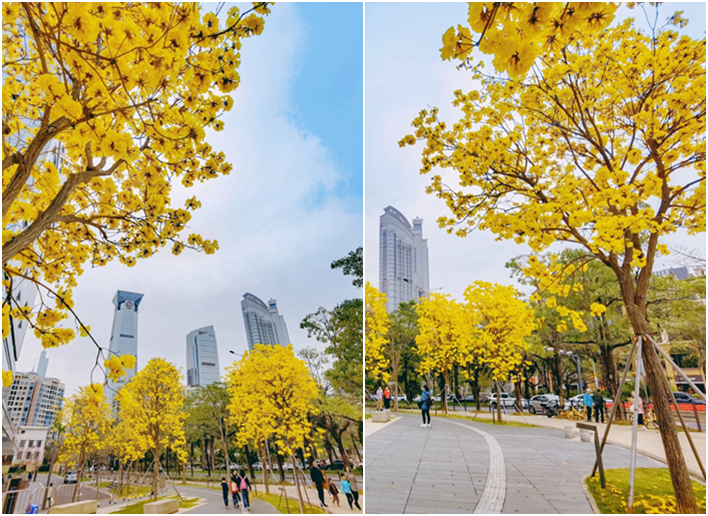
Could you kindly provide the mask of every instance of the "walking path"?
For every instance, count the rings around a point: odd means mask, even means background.
[[[592,509],[585,495],[582,479],[590,473],[595,459],[594,445],[576,440],[566,440],[563,433],[549,428],[517,427],[472,422],[464,420],[433,417],[433,428],[420,428],[421,419],[414,415],[402,414],[399,419],[370,435],[366,442],[366,513],[373,513],[558,513],[591,513]],[[629,450],[608,444],[602,457],[606,468],[629,467]],[[647,457],[637,456],[637,467],[662,467],[659,463]]]
[[[666,464],[666,459],[659,430],[646,430],[638,431],[637,448],[638,453],[645,455]],[[544,416],[525,414],[523,416],[503,415],[503,420],[531,424],[548,428],[563,430],[566,425],[571,425],[575,428],[575,421],[558,418],[549,418]],[[606,442],[629,449],[631,449],[632,427],[613,424]],[[684,432],[679,432],[679,437],[689,471],[695,478],[704,481],[698,464]],[[706,433],[692,432],[691,436],[698,452],[701,457],[706,458]],[[479,412],[476,419],[492,420],[491,412]],[[602,423],[597,423],[601,439],[607,425]],[[475,414],[471,411],[466,413],[471,416]]]

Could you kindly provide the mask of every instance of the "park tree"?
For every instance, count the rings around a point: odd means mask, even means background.
[[[231,8],[224,22],[195,3],[50,3],[30,2],[2,4],[3,53],[2,152],[3,277],[6,295],[3,301],[3,335],[11,317],[26,320],[46,348],[65,344],[75,337],[74,329],[56,327],[73,312],[72,291],[85,268],[102,266],[116,258],[129,267],[169,244],[176,255],[186,247],[210,254],[218,250],[218,243],[196,234],[182,235],[200,201],[193,196],[180,206],[172,202],[172,188],[187,187],[229,173],[233,166],[207,142],[207,133],[224,129],[222,115],[233,107],[233,93],[239,84],[242,40],[262,33],[268,3],[257,3],[244,12]],[[13,298],[12,285],[21,280],[32,282],[40,293],[40,302],[32,308]],[[75,323],[84,336],[91,329],[77,318]]]
[[[387,343],[385,345],[385,353],[390,362],[392,376],[395,382],[394,389],[394,408],[398,411],[399,379],[400,367],[405,351],[415,346],[416,337],[418,334],[416,303],[415,301],[401,303],[394,312],[390,314],[390,324]]]
[[[564,45],[547,45],[532,64],[527,74],[485,75],[479,66],[469,65],[480,88],[469,92],[456,91],[454,103],[464,114],[450,127],[438,118],[438,109],[423,110],[413,122],[415,133],[402,139],[401,146],[424,140],[421,174],[438,168],[426,190],[444,200],[452,215],[440,218],[440,226],[463,237],[476,228],[490,230],[500,239],[511,239],[539,253],[558,241],[578,245],[613,271],[620,286],[623,303],[635,335],[645,338],[652,332],[647,318],[648,291],[657,254],[669,253],[661,237],[680,231],[696,233],[705,231],[705,87],[705,39],[695,40],[671,28],[688,22],[677,12],[665,26],[652,25],[647,34],[634,27],[632,19],[592,32],[579,31]],[[670,395],[656,350],[648,343],[641,350],[680,513],[696,513],[696,503],[668,400]],[[575,266],[555,273],[536,263],[529,272],[540,279],[542,289],[562,297],[558,277],[573,274]],[[443,177],[443,170],[450,169],[455,177]]]
[[[79,388],[79,393],[73,395],[64,401],[64,405],[57,419],[63,429],[63,439],[59,455],[60,460],[65,463],[76,465],[77,481],[72,496],[73,503],[76,499],[83,469],[87,456],[106,446],[105,437],[110,424],[110,408],[105,400],[103,386],[99,384],[91,384]]]
[[[420,371],[424,374],[432,372],[443,377],[444,381],[444,391],[441,395],[445,412],[447,414],[447,397],[450,387],[450,375],[454,366],[465,366],[470,358],[471,351],[469,335],[470,328],[466,325],[467,320],[464,316],[462,304],[451,298],[448,294],[432,293],[426,298],[421,299],[416,307],[419,332],[415,339],[420,359]]]
[[[299,448],[304,448],[306,440],[312,431],[311,415],[316,412],[313,402],[318,396],[317,384],[310,375],[307,365],[295,356],[291,344],[286,347],[256,344],[253,350],[244,354],[241,360],[234,362],[227,370],[227,386],[230,397],[229,410],[231,423],[236,429],[236,438],[239,445],[253,444],[262,452],[266,439],[271,439],[279,454],[290,459],[295,469],[294,453]],[[267,492],[269,492],[267,475],[263,474]]]
[[[119,475],[118,490],[119,494],[123,495],[123,482],[124,474],[126,477],[126,490],[125,495],[129,497],[130,491],[130,474],[133,463],[142,458],[147,450],[147,441],[140,435],[140,427],[135,426],[128,420],[122,419],[121,411],[119,411],[117,421],[109,431],[107,441],[111,451],[119,461]],[[117,396],[120,401],[121,398],[121,390]]]
[[[312,420],[316,428],[324,429],[334,441],[341,457],[345,469],[351,469],[352,465],[351,460],[346,450],[345,441],[345,436],[358,426],[361,420],[361,406],[354,405],[348,402],[343,398],[335,396],[326,396],[321,394],[314,404],[317,410],[312,416]]]
[[[220,443],[224,454],[225,466],[228,475],[230,471],[230,465],[228,449],[228,443],[235,430],[229,424],[229,412],[228,407],[231,400],[226,385],[222,383],[213,383],[199,389],[196,401],[192,408],[198,421],[197,425],[210,435],[216,436]]]
[[[184,463],[186,459],[184,425],[184,397],[181,372],[173,365],[160,357],[152,358],[117,394],[122,422],[133,427],[142,448],[151,453],[153,458],[153,502],[158,498],[158,479],[161,466],[161,454],[169,450],[176,454],[180,462]]]
[[[536,328],[533,309],[519,298],[519,294],[514,287],[480,281],[476,281],[465,290],[465,303],[464,308],[468,329],[470,327],[473,352],[481,356],[495,382],[497,397],[497,418],[501,422],[501,395],[499,382],[506,381],[512,373],[519,373],[524,367],[524,352],[529,346],[527,339]]]
[[[362,386],[363,324],[363,303],[360,297],[344,301],[330,310],[321,306],[315,313],[307,315],[300,324],[301,328],[306,330],[309,337],[314,337],[317,341],[327,344],[325,352],[335,358],[332,367],[325,372],[326,378],[335,390],[346,395],[352,399],[360,399]],[[353,277],[352,284],[360,289],[363,281],[363,249],[359,247],[344,257],[331,263],[331,269],[341,269],[344,274]]]
[[[365,317],[366,321],[365,330],[365,363],[366,375],[377,383],[388,381],[387,367],[389,363],[384,354],[390,324],[386,308],[386,296],[368,282],[365,286]]]

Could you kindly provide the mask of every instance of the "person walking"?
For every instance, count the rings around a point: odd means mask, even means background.
[[[638,429],[644,430],[644,411],[643,400],[641,396],[637,396],[637,408],[636,413]],[[631,396],[629,400],[629,410],[632,411],[634,410],[635,391],[634,390],[631,392]]]
[[[351,510],[353,510],[353,497],[351,489],[351,483],[346,479],[342,473],[340,473],[340,485],[341,491],[345,494],[346,498]]]
[[[222,489],[222,494],[225,506],[225,508],[228,508],[229,494],[229,486],[227,482],[225,477],[222,477],[221,487]]]
[[[344,478],[350,483],[351,493],[353,497],[354,504],[360,511],[361,509],[358,503],[359,499],[359,489],[357,480],[355,476],[352,472],[351,469],[347,469],[346,473],[344,474]],[[341,489],[341,483],[340,486]]]
[[[244,470],[242,469],[238,478],[237,477],[237,481],[240,490],[244,508],[250,511],[249,490],[250,492],[250,482]]]
[[[333,479],[326,478],[328,489],[332,497],[332,504],[340,508],[340,502],[338,494],[340,493]]]
[[[379,411],[383,410],[383,389],[380,384],[376,392],[377,406],[377,410],[380,410]]]
[[[232,500],[234,508],[238,509],[240,503],[239,492],[238,484],[235,476],[233,476],[229,485],[232,496]]]
[[[594,403],[591,389],[587,389],[585,394],[583,397],[583,403],[585,407],[586,411],[586,421],[591,423],[592,419],[593,409]]]
[[[311,481],[315,484],[322,507],[327,507],[324,497],[324,491],[323,487],[324,477],[322,470],[320,468],[320,462],[316,460],[311,469]]]
[[[593,394],[594,410],[594,418],[596,423],[600,422],[605,423],[605,401],[602,393],[598,390]]]
[[[421,409],[422,413],[423,424],[421,424],[421,427],[431,427],[430,421],[430,413],[429,411],[433,401],[432,398],[432,394],[429,390],[427,384],[424,384],[422,388],[421,398],[418,404]]]
[[[386,386],[383,392],[384,404],[384,410],[389,411],[390,411],[391,393],[391,392],[388,386]]]
[[[47,495],[47,499],[48,507],[51,508],[52,506],[53,501],[54,493],[53,483],[50,483],[48,488]]]

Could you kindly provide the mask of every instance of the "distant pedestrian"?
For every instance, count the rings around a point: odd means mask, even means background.
[[[634,410],[635,395],[637,399],[637,408],[636,413],[638,428],[640,429],[644,429],[644,411],[643,400],[640,396],[636,396],[635,391],[633,390],[630,397],[629,402],[630,411]]]
[[[430,410],[433,403],[432,394],[429,390],[427,384],[423,384],[420,400],[418,404],[421,409],[422,413],[423,424],[421,424],[421,427],[431,427]]]
[[[355,476],[352,472],[351,469],[347,469],[346,473],[344,475],[345,479],[350,482],[351,492],[354,500],[354,504],[357,508],[361,510],[361,508],[358,503],[359,499],[359,490],[358,483]]]
[[[388,386],[386,386],[383,392],[384,404],[384,409],[389,412],[390,408],[391,396],[391,392]]]
[[[327,486],[329,492],[332,497],[332,503],[338,507],[340,507],[340,502],[338,494],[339,494],[339,490],[336,485],[333,479],[326,478]]]
[[[238,478],[237,479],[241,493],[244,508],[247,510],[250,510],[249,492],[250,490],[250,482],[244,470],[242,469]]]
[[[383,389],[379,384],[379,386],[376,392],[377,410],[381,411],[382,409],[383,411]]]
[[[324,497],[324,491],[323,487],[324,477],[323,473],[320,467],[320,462],[316,460],[311,469],[311,481],[315,484],[322,507],[327,507]]]
[[[230,483],[230,490],[232,495],[232,499],[234,508],[238,508],[240,503],[238,483],[236,482],[236,478],[232,476],[232,479]]]
[[[351,489],[351,483],[346,479],[342,473],[339,474],[341,479],[340,484],[341,491],[345,494],[346,498],[351,510],[353,510],[353,497]]]
[[[50,483],[50,484],[47,491],[47,499],[48,507],[51,508],[52,506],[53,501],[54,493],[53,483]]]
[[[228,508],[229,494],[229,486],[227,482],[225,477],[222,477],[221,487],[222,489],[222,494],[225,505],[225,508]]]
[[[605,423],[605,401],[602,393],[598,390],[593,394],[594,410],[594,418],[596,423],[600,422]]]
[[[585,394],[583,397],[583,403],[585,407],[586,411],[586,418],[587,422],[591,422],[592,418],[594,402],[591,389],[587,389]]]

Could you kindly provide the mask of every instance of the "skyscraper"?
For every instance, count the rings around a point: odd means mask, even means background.
[[[64,395],[65,386],[61,381],[55,378],[45,378],[33,372],[15,372],[12,385],[8,388],[3,390],[3,400],[7,407],[12,422],[16,427],[23,426],[50,427],[54,424],[57,414],[62,407],[62,399]]]
[[[413,219],[412,226],[403,214],[391,205],[384,209],[384,213],[380,218],[379,279],[379,288],[387,297],[387,309],[389,313],[396,310],[400,303],[426,297],[429,293],[428,251],[427,240],[423,239],[422,230],[423,220],[419,218]]]
[[[278,313],[277,303],[275,299],[270,299],[267,305],[260,299],[256,296],[250,293],[245,293],[241,303],[248,343],[249,350],[252,350],[255,344],[266,344],[287,346],[290,342],[284,317]]]
[[[110,354],[124,355],[129,354],[136,357],[136,366],[126,371],[126,375],[115,381],[108,379],[107,383],[106,394],[109,404],[113,405],[115,394],[124,384],[135,376],[137,366],[138,346],[138,310],[143,294],[117,290],[112,302],[115,306],[113,323],[109,346]]]
[[[46,356],[46,350],[42,350],[37,367],[36,371],[38,375],[42,378],[46,377],[46,372],[48,364],[48,360]]]
[[[220,382],[220,373],[217,343],[214,328],[213,326],[207,326],[193,331],[188,334],[186,338],[187,380],[187,386],[200,386],[204,387],[212,383]]]

